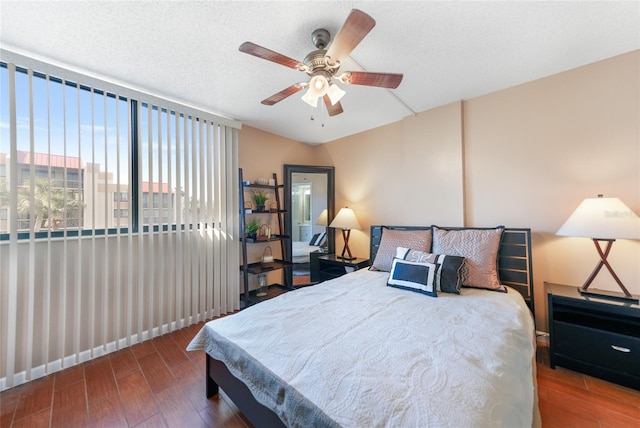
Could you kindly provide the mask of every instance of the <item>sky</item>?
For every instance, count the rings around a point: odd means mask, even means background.
[[[125,184],[129,182],[129,106],[127,101],[82,87],[72,83],[64,84],[56,79],[47,79],[38,75],[31,76],[33,92],[29,92],[29,74],[22,72],[16,72],[17,151],[31,151],[31,132],[33,132],[33,152],[81,157],[82,164],[99,163],[101,171],[113,172],[113,182],[118,182],[117,171],[121,171],[119,182]],[[199,153],[193,154],[191,145],[184,146],[184,129],[186,125],[187,140],[192,140],[191,118],[185,122],[182,116],[177,121],[175,113],[153,107],[149,109],[148,105],[143,103],[140,109],[140,154],[142,181],[168,183],[170,168],[172,173],[172,182],[176,181],[176,127],[181,140],[180,151],[186,150],[194,168],[198,168]],[[9,73],[6,67],[0,67],[0,153],[9,153]],[[185,156],[182,152],[182,170],[191,170],[184,163]],[[198,136],[196,131],[195,138],[197,144]],[[33,115],[29,114],[33,107]]]

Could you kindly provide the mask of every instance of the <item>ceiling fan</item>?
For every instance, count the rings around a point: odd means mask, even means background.
[[[321,96],[331,117],[343,112],[340,100],[345,93],[333,80],[343,83],[396,89],[403,79],[403,74],[348,71],[338,74],[341,63],[369,32],[375,25],[375,20],[365,13],[357,9],[353,9],[331,44],[327,50],[331,36],[326,29],[317,29],[312,34],[312,40],[317,49],[309,53],[302,62],[250,42],[245,42],[239,47],[239,51],[264,59],[304,72],[312,78],[307,82],[299,82],[265,99],[260,103],[271,106],[303,89],[308,88],[302,99],[313,107],[317,107],[317,101]]]

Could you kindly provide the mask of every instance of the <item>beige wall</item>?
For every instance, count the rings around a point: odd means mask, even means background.
[[[538,326],[546,328],[544,281],[581,285],[590,274],[599,258],[590,239],[558,237],[554,234],[584,198],[594,197],[598,194],[620,198],[637,214],[640,209],[640,51],[630,53],[468,101],[464,103],[466,219],[469,225],[489,225],[500,223],[510,226],[531,227],[533,234],[533,267]],[[632,293],[640,294],[640,241],[619,240],[614,245],[609,259],[622,281]],[[608,271],[600,273],[592,287],[620,291]]]
[[[336,166],[336,207],[349,206],[354,209],[364,230],[352,232],[350,246],[354,255],[368,257],[368,232],[371,224],[475,226],[531,227],[533,235],[533,269],[538,330],[546,330],[546,305],[543,281],[581,285],[598,261],[592,241],[584,238],[555,237],[554,233],[583,199],[600,193],[621,198],[637,214],[640,210],[640,50],[630,53],[481,97],[436,108],[380,128],[315,147],[307,146],[246,128],[241,132],[240,165],[253,163],[258,170],[268,154],[279,153],[271,157],[278,162],[265,169],[281,173],[283,163],[305,163]],[[617,240],[609,260],[631,293],[640,294],[640,241]],[[604,270],[597,278],[597,288],[616,290],[617,286]],[[247,148],[262,147],[260,154],[248,153]],[[342,248],[341,237],[337,236],[336,249]]]

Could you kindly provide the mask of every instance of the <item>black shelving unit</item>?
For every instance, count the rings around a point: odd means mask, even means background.
[[[239,183],[240,229],[241,233],[242,263],[240,268],[243,273],[243,289],[241,307],[244,308],[265,300],[292,289],[290,281],[291,275],[286,271],[292,269],[293,264],[290,260],[274,259],[273,266],[263,267],[260,260],[253,262],[249,261],[247,247],[251,245],[259,246],[264,249],[270,243],[279,243],[282,257],[287,257],[285,241],[291,238],[283,233],[284,229],[284,217],[287,213],[282,207],[280,192],[284,189],[284,185],[278,184],[277,175],[273,172],[272,177],[274,185],[267,185],[245,182],[242,168],[239,168]],[[264,240],[254,240],[246,237],[245,230],[247,216],[273,216],[277,217],[276,230],[272,232],[269,238]],[[269,284],[267,296],[257,297],[255,291],[249,291],[249,274],[255,275],[283,269],[283,284],[277,283]],[[264,211],[252,210],[248,213],[245,204],[245,193],[253,189],[261,189],[273,191],[276,206],[273,210],[266,207]]]

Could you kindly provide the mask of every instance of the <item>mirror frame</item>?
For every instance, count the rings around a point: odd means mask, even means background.
[[[287,215],[285,215],[285,234],[292,238],[292,200],[291,193],[294,173],[311,174],[326,174],[327,178],[327,203],[328,223],[330,223],[334,217],[335,213],[335,168],[331,166],[297,165],[289,164],[285,164],[283,168],[284,184],[284,194],[285,208]],[[335,239],[334,234],[328,231],[327,236],[328,254],[335,254]],[[285,246],[286,254],[286,260],[292,260],[292,240],[288,239]],[[287,269],[289,275],[293,276],[293,269]],[[290,284],[293,284],[291,277],[290,279]]]

